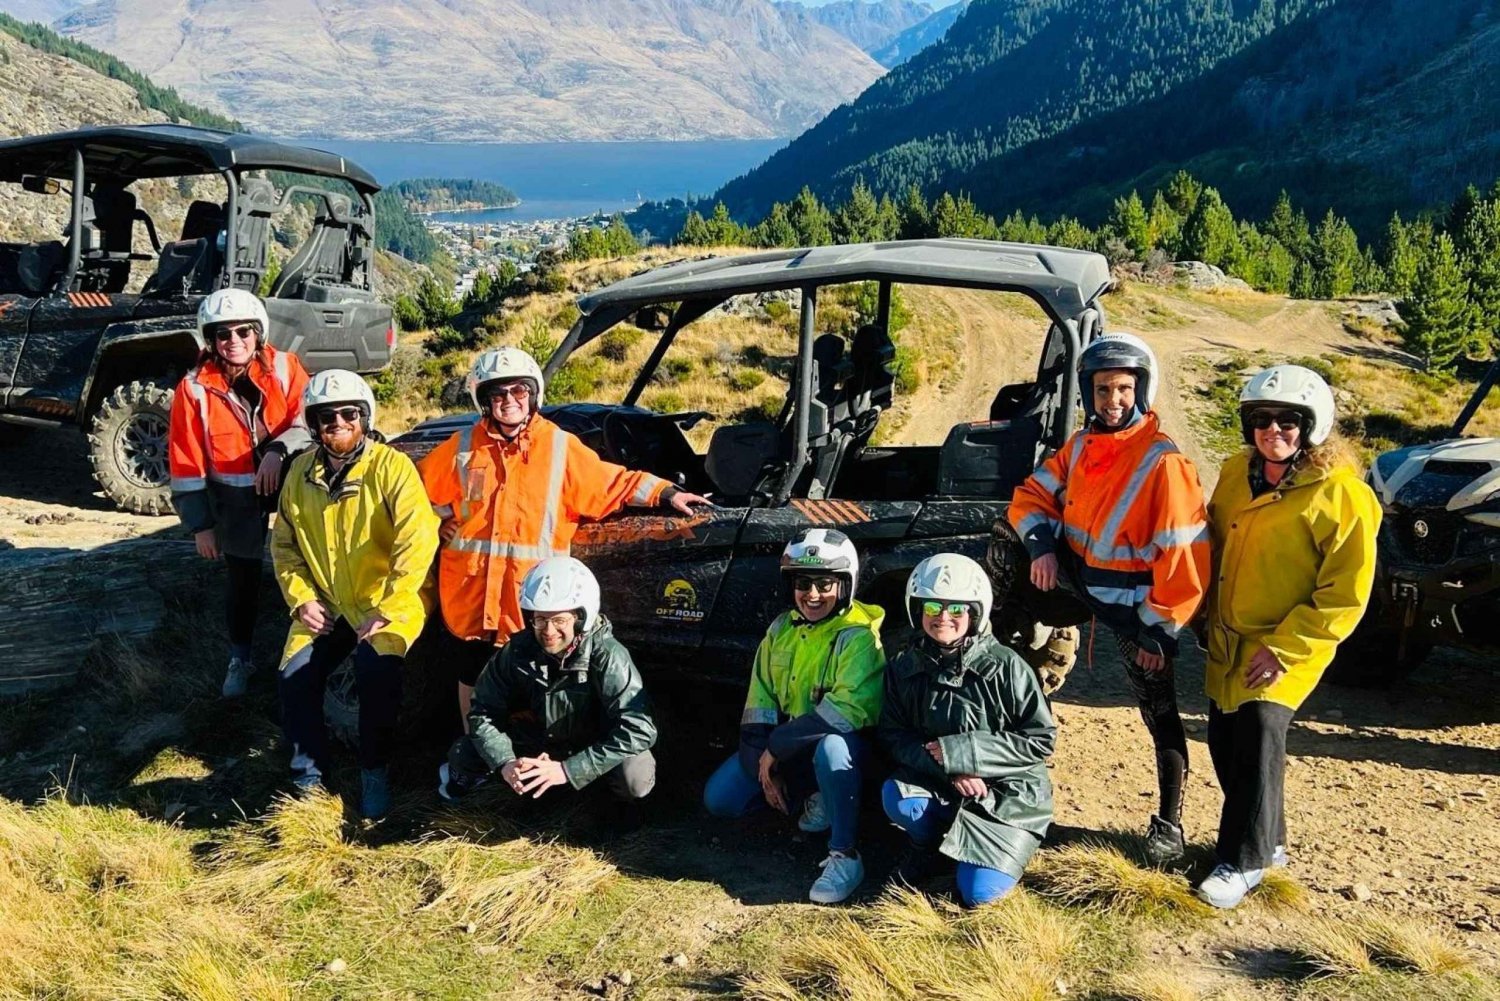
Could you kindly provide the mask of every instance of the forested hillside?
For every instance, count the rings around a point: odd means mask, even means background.
[[[1482,78],[1491,66],[1496,0],[1266,0],[1250,3],[1041,0],[975,0],[942,41],[917,54],[756,170],[718,193],[736,216],[756,216],[809,183],[823,196],[842,197],[860,176],[877,192],[900,193],[913,183],[930,193],[966,190],[988,211],[1066,211],[1094,217],[1117,195],[1164,178],[1183,165],[1218,184],[1227,196],[1264,210],[1283,186],[1313,206],[1331,204],[1363,221],[1453,197],[1467,183],[1495,176],[1497,89]]]

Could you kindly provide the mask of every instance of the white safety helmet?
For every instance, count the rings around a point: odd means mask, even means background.
[[[1143,413],[1149,413],[1153,409],[1159,382],[1158,365],[1154,352],[1144,340],[1136,335],[1124,332],[1110,332],[1102,335],[1086,347],[1079,360],[1080,390],[1086,415],[1091,422],[1096,416],[1093,404],[1093,373],[1109,370],[1128,370],[1136,375],[1136,407]]]
[[[981,565],[967,556],[951,553],[942,553],[927,558],[918,564],[909,576],[905,590],[908,618],[913,628],[921,628],[922,620],[921,604],[926,601],[965,602],[971,606],[970,636],[989,632],[993,595],[992,584]]]
[[[359,407],[364,415],[364,430],[368,433],[373,427],[376,409],[374,395],[366,382],[358,374],[345,370],[331,369],[316,373],[310,379],[303,393],[303,413],[310,427],[316,427],[315,412],[320,407],[341,404],[353,404]]]
[[[531,409],[534,413],[542,404],[544,389],[544,381],[541,369],[537,362],[530,354],[516,347],[504,347],[482,352],[475,360],[466,379],[466,386],[477,410],[484,413],[489,411],[481,391],[488,383],[523,379],[532,382]]]
[[[1246,443],[1254,446],[1254,435],[1247,418],[1252,410],[1266,406],[1279,406],[1294,410],[1304,415],[1302,433],[1304,445],[1320,445],[1328,439],[1334,424],[1335,401],[1330,387],[1317,373],[1303,366],[1284,364],[1265,369],[1252,376],[1240,395],[1240,409],[1242,432]]]
[[[261,299],[249,291],[235,288],[215,290],[201,302],[197,314],[197,325],[200,336],[207,342],[206,332],[209,327],[222,324],[252,322],[256,323],[262,335],[270,328],[268,314]]]
[[[829,575],[839,578],[838,600],[834,614],[840,614],[851,605],[858,580],[859,560],[856,548],[847,535],[834,529],[814,528],[805,531],[788,543],[781,556],[780,565],[785,588],[790,592],[792,574]]]
[[[600,612],[601,594],[599,584],[590,570],[579,560],[570,556],[559,556],[544,560],[534,566],[524,577],[521,588],[520,607],[526,613],[555,613],[567,611],[578,611],[582,617],[578,627],[578,635],[592,631],[597,625]]]

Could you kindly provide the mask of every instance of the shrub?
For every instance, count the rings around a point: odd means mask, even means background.
[[[763,383],[766,377],[763,372],[753,369],[739,369],[731,375],[729,382],[732,389],[743,392],[755,389]]]
[[[694,365],[691,359],[679,357],[665,360],[657,369],[653,375],[653,381],[661,385],[670,386],[677,384],[692,374]]]
[[[402,331],[411,331],[421,329],[423,325],[423,316],[415,301],[409,295],[403,294],[397,297],[392,307],[394,320]]]
[[[895,390],[902,395],[911,395],[921,388],[922,378],[918,365],[919,357],[915,349],[904,346],[897,346],[891,365]]]
[[[603,335],[600,339],[598,350],[599,355],[612,362],[624,362],[633,348],[641,341],[644,335],[641,330],[631,327],[618,327]]]
[[[435,356],[442,356],[462,349],[470,345],[471,337],[448,324],[435,328],[426,343],[426,351]]]
[[[687,410],[686,400],[681,394],[674,391],[662,391],[655,394],[650,401],[649,408],[661,413],[677,413]]]

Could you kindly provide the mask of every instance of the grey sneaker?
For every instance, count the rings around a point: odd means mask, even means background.
[[[292,777],[294,794],[300,797],[325,791],[325,787],[322,782],[322,775],[317,769],[306,771],[295,771]]]
[[[1230,909],[1238,905],[1249,891],[1263,881],[1264,869],[1242,870],[1230,864],[1220,862],[1210,875],[1201,882],[1195,891],[1196,896],[1217,909]]]
[[[361,815],[368,820],[381,820],[389,813],[391,806],[391,796],[387,768],[362,769]]]
[[[234,698],[241,697],[246,693],[249,679],[255,670],[255,665],[250,660],[232,656],[229,661],[221,691],[223,698]]]
[[[820,866],[824,872],[810,887],[809,900],[818,903],[830,904],[842,902],[850,896],[863,880],[864,870],[862,861],[857,853],[832,850]]]
[[[806,799],[802,813],[798,821],[799,830],[810,833],[817,833],[829,830],[831,826],[831,821],[824,810],[821,792],[814,792]]]
[[[1150,862],[1157,866],[1178,860],[1183,856],[1185,849],[1183,829],[1179,824],[1173,824],[1156,815],[1152,815],[1145,843],[1145,852]]]

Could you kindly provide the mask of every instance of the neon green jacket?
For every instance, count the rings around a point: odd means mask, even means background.
[[[880,607],[855,601],[843,613],[811,624],[790,610],[772,622],[758,648],[741,723],[741,760],[768,748],[779,761],[811,748],[819,738],[831,733],[850,733],[876,725],[879,718],[883,693],[885,658],[878,633],[885,614]]]

